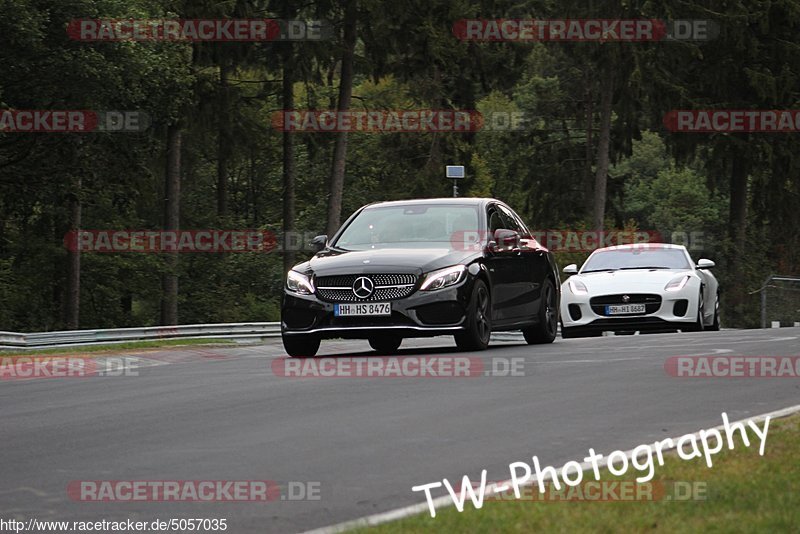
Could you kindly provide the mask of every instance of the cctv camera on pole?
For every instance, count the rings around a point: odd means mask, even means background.
[[[459,179],[463,179],[465,176],[465,167],[462,165],[447,165],[446,168],[446,178],[453,179],[453,198],[458,197],[458,188],[457,183]]]

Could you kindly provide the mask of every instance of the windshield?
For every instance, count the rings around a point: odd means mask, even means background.
[[[474,232],[479,228],[478,209],[472,206],[422,204],[424,205],[413,205],[366,208],[348,225],[333,246],[340,249],[351,250],[362,250],[372,248],[386,248],[390,247],[411,248],[434,246],[445,246],[452,248],[454,233]]]
[[[638,269],[687,269],[691,267],[683,250],[674,248],[660,248],[656,249],[642,248],[630,248],[617,250],[601,251],[592,254],[582,268],[581,273],[615,270]]]

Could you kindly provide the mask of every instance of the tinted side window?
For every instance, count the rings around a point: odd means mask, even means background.
[[[502,217],[505,225],[504,227],[510,230],[513,230],[519,233],[522,237],[526,237],[528,233],[524,225],[513,212],[511,212],[503,206],[498,206],[499,210],[501,210]]]
[[[489,208],[488,214],[488,218],[489,232],[493,235],[496,230],[501,228],[505,228],[503,219],[501,217],[498,211],[495,207],[491,207],[493,208]]]

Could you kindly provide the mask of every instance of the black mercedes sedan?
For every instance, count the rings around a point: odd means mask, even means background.
[[[521,330],[528,344],[552,342],[556,336],[561,285],[553,254],[539,244],[519,216],[505,204],[495,199],[444,198],[373,203],[354,212],[333,237],[319,236],[314,240],[322,249],[308,261],[298,264],[287,274],[282,303],[282,341],[289,356],[314,357],[323,338],[367,339],[373,349],[383,354],[396,352],[404,338],[452,335],[461,350],[482,350],[487,348],[492,331]]]

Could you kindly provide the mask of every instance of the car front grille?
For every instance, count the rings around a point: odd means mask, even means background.
[[[594,313],[605,316],[605,306],[610,305],[635,304],[645,304],[645,313],[648,314],[656,313],[660,307],[662,302],[661,296],[656,294],[637,294],[631,293],[629,294],[619,294],[594,297],[590,299],[590,305]],[[622,298],[625,296],[629,298],[627,301]]]
[[[413,274],[368,274],[370,275],[345,275],[320,277],[315,280],[316,290],[318,297],[323,300],[333,302],[360,302],[397,300],[408,296],[413,292],[417,281],[417,276]],[[357,297],[352,289],[354,282],[362,276],[369,278],[374,283],[374,291],[371,296],[365,299]]]

